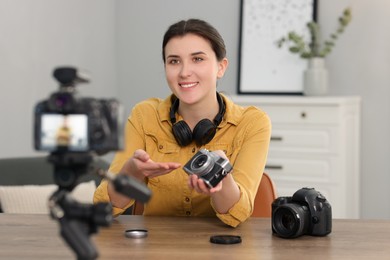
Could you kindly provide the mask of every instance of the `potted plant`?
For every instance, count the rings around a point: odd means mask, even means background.
[[[304,93],[308,95],[321,95],[326,93],[327,89],[327,72],[324,66],[324,57],[330,54],[335,45],[335,43],[338,38],[344,31],[350,22],[352,17],[350,8],[346,8],[338,19],[338,26],[335,32],[330,35],[329,39],[328,39],[322,43],[320,36],[320,27],[318,23],[313,20],[306,24],[310,34],[310,41],[305,41],[304,37],[293,31],[289,32],[286,36],[277,41],[277,45],[280,49],[283,45],[288,45],[291,53],[299,55],[302,59],[308,59],[308,68],[305,72],[304,77]]]
[[[344,31],[347,26],[350,22],[352,17],[350,8],[346,8],[341,15],[338,20],[338,27],[336,31],[329,36],[331,37],[322,44],[321,45],[320,38],[320,28],[318,23],[314,21],[307,23],[310,35],[310,42],[305,42],[304,37],[299,35],[293,31],[289,32],[287,36],[283,37],[279,40],[277,42],[278,47],[281,48],[285,44],[290,44],[289,50],[293,53],[300,55],[301,58],[310,59],[308,58],[319,57],[323,58],[330,53],[335,45],[335,43],[338,38]]]

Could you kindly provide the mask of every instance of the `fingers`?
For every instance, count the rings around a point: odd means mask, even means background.
[[[149,163],[149,165],[144,167],[143,172],[145,176],[150,178],[155,177],[169,173],[174,170],[180,167],[180,164],[169,165],[171,164],[169,163],[152,163],[154,164]]]
[[[188,182],[188,187],[191,189],[195,189],[197,178],[197,176],[191,175],[189,175]]]
[[[206,183],[202,179],[198,178],[197,183],[197,189],[196,187],[197,192],[205,194],[210,194],[210,190]]]
[[[147,177],[151,178],[169,173],[174,170],[179,168],[182,165],[180,163],[170,162],[154,162],[154,161],[150,159],[150,157],[146,151],[142,150],[136,150],[133,156],[133,158],[137,161],[137,167],[138,171],[142,172],[145,177]]]
[[[221,150],[216,150],[212,152],[214,153],[227,160],[228,160],[228,159],[225,153]]]
[[[210,187],[205,183],[203,179],[199,178],[197,175],[193,174],[189,176],[188,180],[188,184],[189,188],[193,189],[197,192],[203,194],[209,195],[213,193],[215,193],[221,190],[222,188],[222,182],[218,183],[218,185],[212,188],[208,188]]]
[[[210,193],[215,193],[221,190],[222,190],[222,181],[218,183],[217,186],[214,187],[210,189]]]
[[[150,158],[149,154],[145,151],[141,149],[139,149],[134,152],[133,157],[144,162],[148,161]]]
[[[171,162],[168,162],[164,163],[158,163],[159,167],[161,167],[163,169],[169,170],[171,171],[177,169],[181,167],[181,164],[179,163]]]
[[[122,168],[121,172],[126,173],[124,174],[130,175],[142,180],[146,177],[150,178],[158,176],[169,173],[172,171],[181,167],[181,163],[169,162],[155,162],[151,160],[149,154],[145,151],[141,149],[136,150],[131,158],[129,158]]]
[[[169,172],[176,169],[181,167],[181,164],[172,162],[154,162],[150,160],[145,165],[145,170],[156,171],[164,171]]]

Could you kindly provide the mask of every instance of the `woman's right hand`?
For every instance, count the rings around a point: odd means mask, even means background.
[[[172,171],[182,166],[180,163],[170,162],[155,162],[151,160],[149,154],[143,150],[139,149],[134,152],[132,157],[128,159],[121,169],[120,173],[132,176],[142,181],[143,181],[145,177],[150,178],[170,173]]]
[[[134,152],[133,156],[126,161],[121,170],[118,174],[124,174],[135,178],[143,182],[145,177],[151,178],[162,175],[167,174],[176,169],[182,166],[180,163],[170,162],[155,162],[151,160],[149,155],[146,151],[139,149]],[[112,205],[119,208],[123,208],[129,203],[131,199],[115,191],[111,183],[108,183],[108,192]]]

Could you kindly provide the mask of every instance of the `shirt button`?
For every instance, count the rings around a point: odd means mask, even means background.
[[[159,145],[159,148],[160,150],[163,149],[163,145]]]
[[[187,196],[185,199],[185,202],[189,202],[190,200],[189,196],[188,198]]]
[[[191,215],[191,212],[190,211],[186,211],[186,215],[189,216]]]
[[[196,149],[194,147],[192,150],[192,153],[195,153]]]

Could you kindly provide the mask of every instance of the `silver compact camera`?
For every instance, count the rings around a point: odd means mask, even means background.
[[[211,152],[206,149],[201,149],[185,164],[183,168],[186,173],[191,174],[196,174],[199,178],[203,179],[206,184],[211,188],[215,187],[233,168],[229,161],[223,158],[217,154],[213,152]]]

